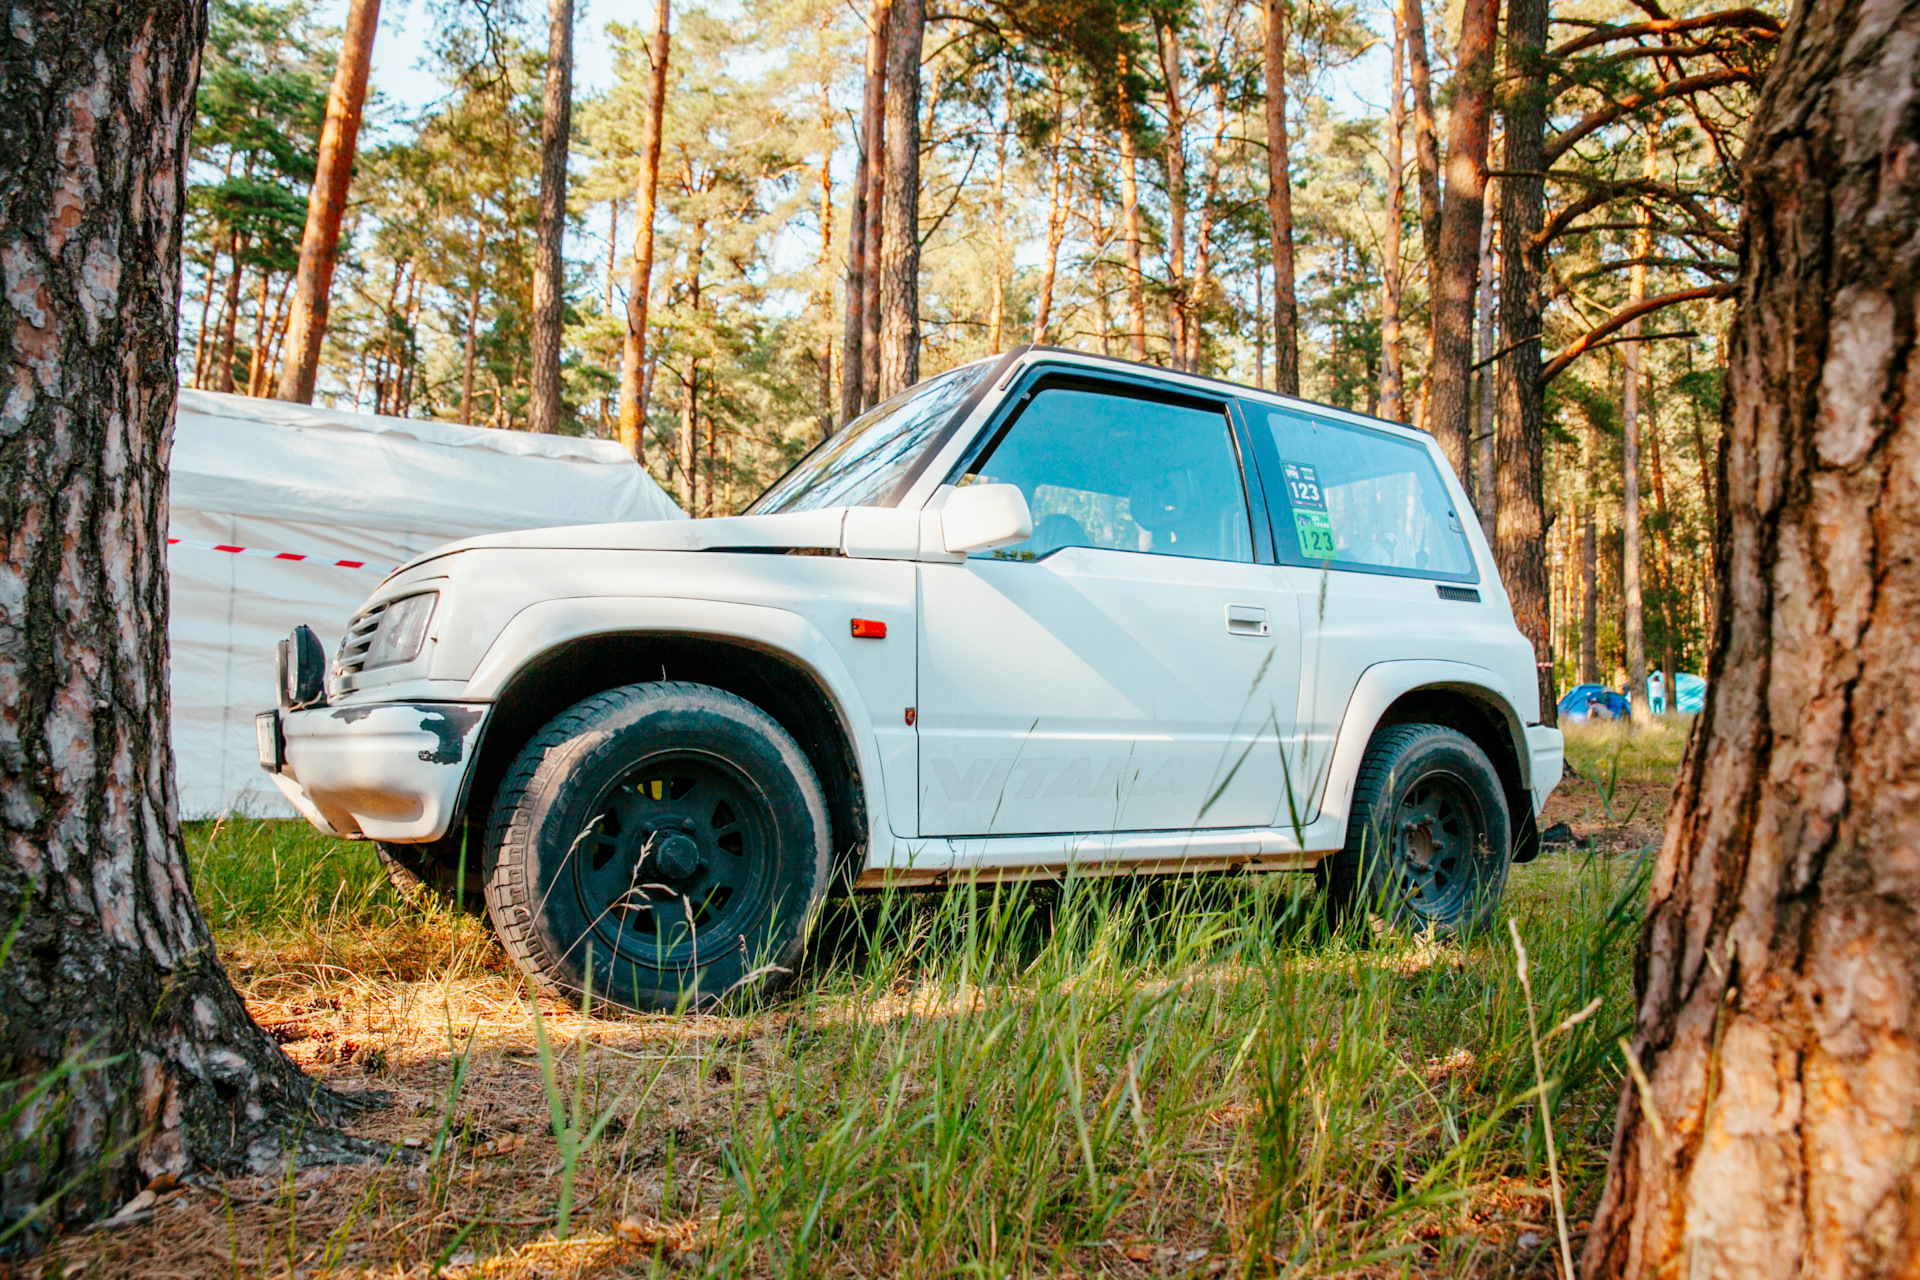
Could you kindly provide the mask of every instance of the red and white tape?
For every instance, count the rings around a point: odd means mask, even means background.
[[[392,572],[391,567],[374,565],[354,560],[328,560],[321,556],[259,548],[237,546],[173,537],[168,537],[168,545],[200,550],[293,562],[302,562],[328,567],[369,570],[383,574]]]

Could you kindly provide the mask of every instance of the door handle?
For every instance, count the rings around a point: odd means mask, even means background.
[[[1226,608],[1226,629],[1231,634],[1265,637],[1271,634],[1267,610],[1262,607],[1228,604]]]

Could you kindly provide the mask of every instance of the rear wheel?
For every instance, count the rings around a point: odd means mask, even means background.
[[[1439,725],[1398,725],[1380,731],[1369,745],[1356,780],[1346,846],[1321,864],[1333,912],[1343,916],[1357,909],[1375,910],[1396,924],[1451,935],[1474,932],[1490,922],[1500,902],[1511,859],[1510,817],[1498,774],[1482,749],[1465,735]]]
[[[489,828],[485,867],[487,907],[497,935],[524,970],[554,990],[582,992],[631,1009],[661,1011],[704,1006],[727,995],[771,993],[791,979],[828,877],[829,829],[824,793],[794,739],[763,711],[734,695],[700,684],[660,683],[628,686],[589,698],[556,717],[521,752],[502,787]]]

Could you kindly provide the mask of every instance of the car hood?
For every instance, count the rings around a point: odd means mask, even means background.
[[[673,551],[840,549],[846,509],[834,508],[805,512],[662,521],[625,522],[547,527],[480,536],[445,544],[399,567],[401,572],[441,557],[469,550],[496,549],[638,550]]]

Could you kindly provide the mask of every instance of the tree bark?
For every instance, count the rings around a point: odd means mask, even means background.
[[[889,0],[870,0],[860,137],[856,139],[856,166],[850,202],[841,385],[841,417],[850,422],[870,403],[867,370],[874,353],[867,340],[873,317],[868,314],[868,277],[877,270],[877,257],[871,237],[878,227],[872,216],[879,208],[872,188],[882,160],[876,142],[883,137],[884,94]]]
[[[1404,418],[1401,318],[1401,226],[1404,216],[1405,194],[1403,150],[1406,112],[1405,67],[1406,27],[1404,2],[1392,6],[1393,46],[1390,61],[1390,89],[1385,142],[1387,211],[1382,255],[1381,370],[1379,389],[1379,416],[1397,422]]]
[[[1185,118],[1178,33],[1170,19],[1157,23],[1157,40],[1165,90],[1166,129],[1163,143],[1167,180],[1168,210],[1167,235],[1168,304],[1167,313],[1172,366],[1177,370],[1187,370],[1186,355],[1187,348],[1186,239],[1187,194],[1185,154]]]
[[[1470,451],[1474,461],[1475,477],[1472,492],[1483,529],[1490,538],[1497,525],[1497,370],[1492,360],[1497,349],[1494,319],[1495,282],[1499,269],[1495,237],[1496,223],[1493,202],[1486,202],[1481,234],[1479,280],[1476,304],[1476,363],[1481,366],[1474,379],[1477,422]]]
[[[1268,207],[1274,283],[1273,314],[1274,389],[1286,395],[1299,395],[1298,313],[1295,278],[1290,160],[1286,116],[1286,62],[1287,42],[1286,0],[1265,0],[1264,65],[1266,90],[1265,119],[1268,141]]]
[[[1128,358],[1141,363],[1147,359],[1144,277],[1137,176],[1137,148],[1134,136],[1135,118],[1127,84],[1130,74],[1130,64],[1124,51],[1120,63],[1120,119],[1117,131],[1121,163],[1122,228],[1126,263],[1126,288],[1128,307]]]
[[[1678,711],[1675,680],[1676,666],[1676,631],[1677,627],[1675,573],[1657,416],[1650,412],[1650,429],[1648,433],[1649,454],[1659,552],[1659,581],[1663,627],[1662,661],[1664,713],[1671,715]]]
[[[477,351],[477,332],[479,305],[479,284],[477,263],[470,267],[463,349],[463,366],[460,422],[470,425],[473,420],[474,377]]]
[[[995,165],[990,201],[992,213],[991,264],[989,275],[988,351],[997,354],[1001,350],[1004,334],[1005,316],[1007,252],[1006,239],[1006,178],[1011,122],[1009,117],[997,132],[995,148]],[[1013,91],[1012,75],[1009,67],[1004,80],[1004,101],[1010,118],[1012,109]]]
[[[1624,370],[1623,413],[1623,585],[1625,601],[1625,637],[1628,661],[1630,714],[1635,723],[1645,723],[1650,715],[1645,642],[1639,452],[1640,448],[1640,418],[1639,319],[1635,319],[1624,328],[1629,339],[1622,344]],[[1647,274],[1645,261],[1652,251],[1650,212],[1642,201],[1635,208],[1634,264],[1629,270],[1629,307],[1645,301]],[[1655,135],[1650,129],[1646,136],[1645,177],[1654,177]]]
[[[341,223],[349,191],[381,0],[351,0],[341,49],[330,92],[303,237],[288,338],[286,364],[280,375],[280,399],[299,403],[312,403],[319,359],[326,332]]]
[[[639,152],[640,169],[635,184],[635,245],[630,274],[625,332],[623,336],[619,436],[623,448],[638,461],[642,456],[646,408],[642,392],[643,372],[647,366],[647,326],[654,252],[659,167],[670,44],[670,0],[656,0],[655,25],[649,52],[650,64],[648,95]]]
[[[1190,372],[1203,372],[1206,366],[1204,346],[1205,328],[1203,321],[1209,304],[1212,286],[1213,240],[1219,208],[1221,165],[1230,119],[1225,81],[1216,75],[1213,86],[1214,127],[1204,173],[1201,213],[1196,239],[1194,271],[1188,289],[1185,369]]]
[[[1469,479],[1467,449],[1471,428],[1470,380],[1473,361],[1473,297],[1477,280],[1491,116],[1495,42],[1499,15],[1499,0],[1464,0],[1449,121],[1445,190],[1442,199],[1438,242],[1430,260],[1433,356],[1429,373],[1429,428],[1458,476]]]
[[[1599,679],[1597,642],[1598,636],[1598,563],[1596,522],[1592,503],[1588,500],[1581,509],[1580,551],[1581,555],[1581,637],[1577,683],[1597,683]]]
[[[546,435],[558,430],[562,411],[562,345],[565,297],[564,237],[567,211],[568,159],[570,155],[573,0],[549,0],[549,41],[542,114],[541,175],[534,258],[529,416],[529,431]]]
[[[828,84],[823,76],[821,87],[821,154],[818,181],[818,218],[821,239],[816,303],[819,317],[821,348],[818,358],[820,437],[823,441],[831,436],[835,427],[833,335],[832,331],[834,294],[833,263],[833,193],[832,160],[835,141],[833,109]]]
[[[879,53],[882,72],[878,81],[867,82],[873,108],[863,119],[870,165],[866,215],[866,270],[864,284],[862,354],[862,408],[872,408],[878,401],[881,381],[882,263],[885,233],[884,216],[887,181],[887,69],[890,65],[889,52],[893,26],[893,0],[876,0],[881,38]]]
[[[11,10],[11,39],[0,43],[0,258],[7,272],[0,313],[15,379],[0,447],[0,915],[13,933],[0,993],[0,1111],[44,1081],[52,1088],[0,1137],[0,1224],[32,1219],[29,1243],[118,1206],[154,1176],[272,1164],[297,1141],[321,1143],[345,1104],[311,1083],[252,1022],[222,968],[195,899],[178,821],[169,738],[167,675],[167,449],[174,425],[182,215],[205,6],[193,0],[126,6],[60,5],[41,0]]]
[[[1409,80],[1413,99],[1414,147],[1419,197],[1423,248],[1430,262],[1436,252],[1439,240],[1441,203],[1438,144],[1431,84],[1431,65],[1426,38],[1426,27],[1422,0],[1405,0],[1405,32],[1408,45]]]
[[[1538,77],[1516,74],[1506,108],[1505,161],[1510,176],[1502,182],[1500,224],[1503,238],[1500,331],[1507,347],[1499,363],[1495,553],[1519,629],[1535,647],[1542,723],[1553,724],[1555,708],[1548,573],[1545,555],[1544,446],[1544,387],[1540,347],[1543,303],[1540,287],[1544,250],[1537,240],[1544,213],[1544,183],[1539,162],[1544,140],[1547,104]],[[1547,33],[1549,0],[1509,0],[1507,64],[1511,70],[1536,67]]]
[[[683,508],[689,516],[697,516],[695,478],[698,421],[697,400],[699,369],[697,361],[690,358],[683,379],[683,394],[680,430],[680,467],[679,486]]]
[[[1920,949],[1919,809],[1920,749],[1911,714],[1920,656],[1912,638],[1920,615],[1920,424],[1910,409],[1920,386],[1914,307],[1920,284],[1920,182],[1916,182],[1920,89],[1913,72],[1920,4],[1814,0],[1790,22],[1748,135],[1742,166],[1744,248],[1724,401],[1718,607],[1706,707],[1695,727],[1650,885],[1647,922],[1635,955],[1637,1008],[1630,1050],[1648,1085],[1623,1089],[1610,1171],[1582,1260],[1586,1276],[1845,1277],[1912,1275],[1920,1256],[1913,1135],[1920,1131]]]
[[[231,394],[234,388],[233,367],[236,351],[236,337],[244,269],[242,255],[248,244],[248,239],[236,232],[231,243],[230,254],[232,269],[227,280],[221,318],[221,336],[217,348],[217,367],[214,374],[214,390]]]
[[[1056,132],[1050,177],[1046,250],[1037,297],[1032,341],[1036,344],[1046,344],[1057,275],[1059,253],[1065,234],[1068,171],[1064,145],[1056,133],[1064,108],[1056,91],[1055,106]]]
[[[919,381],[919,233],[920,67],[926,17],[925,0],[895,0],[889,33],[885,128],[886,169],[881,244],[881,342],[879,382],[875,398],[884,400]]]

